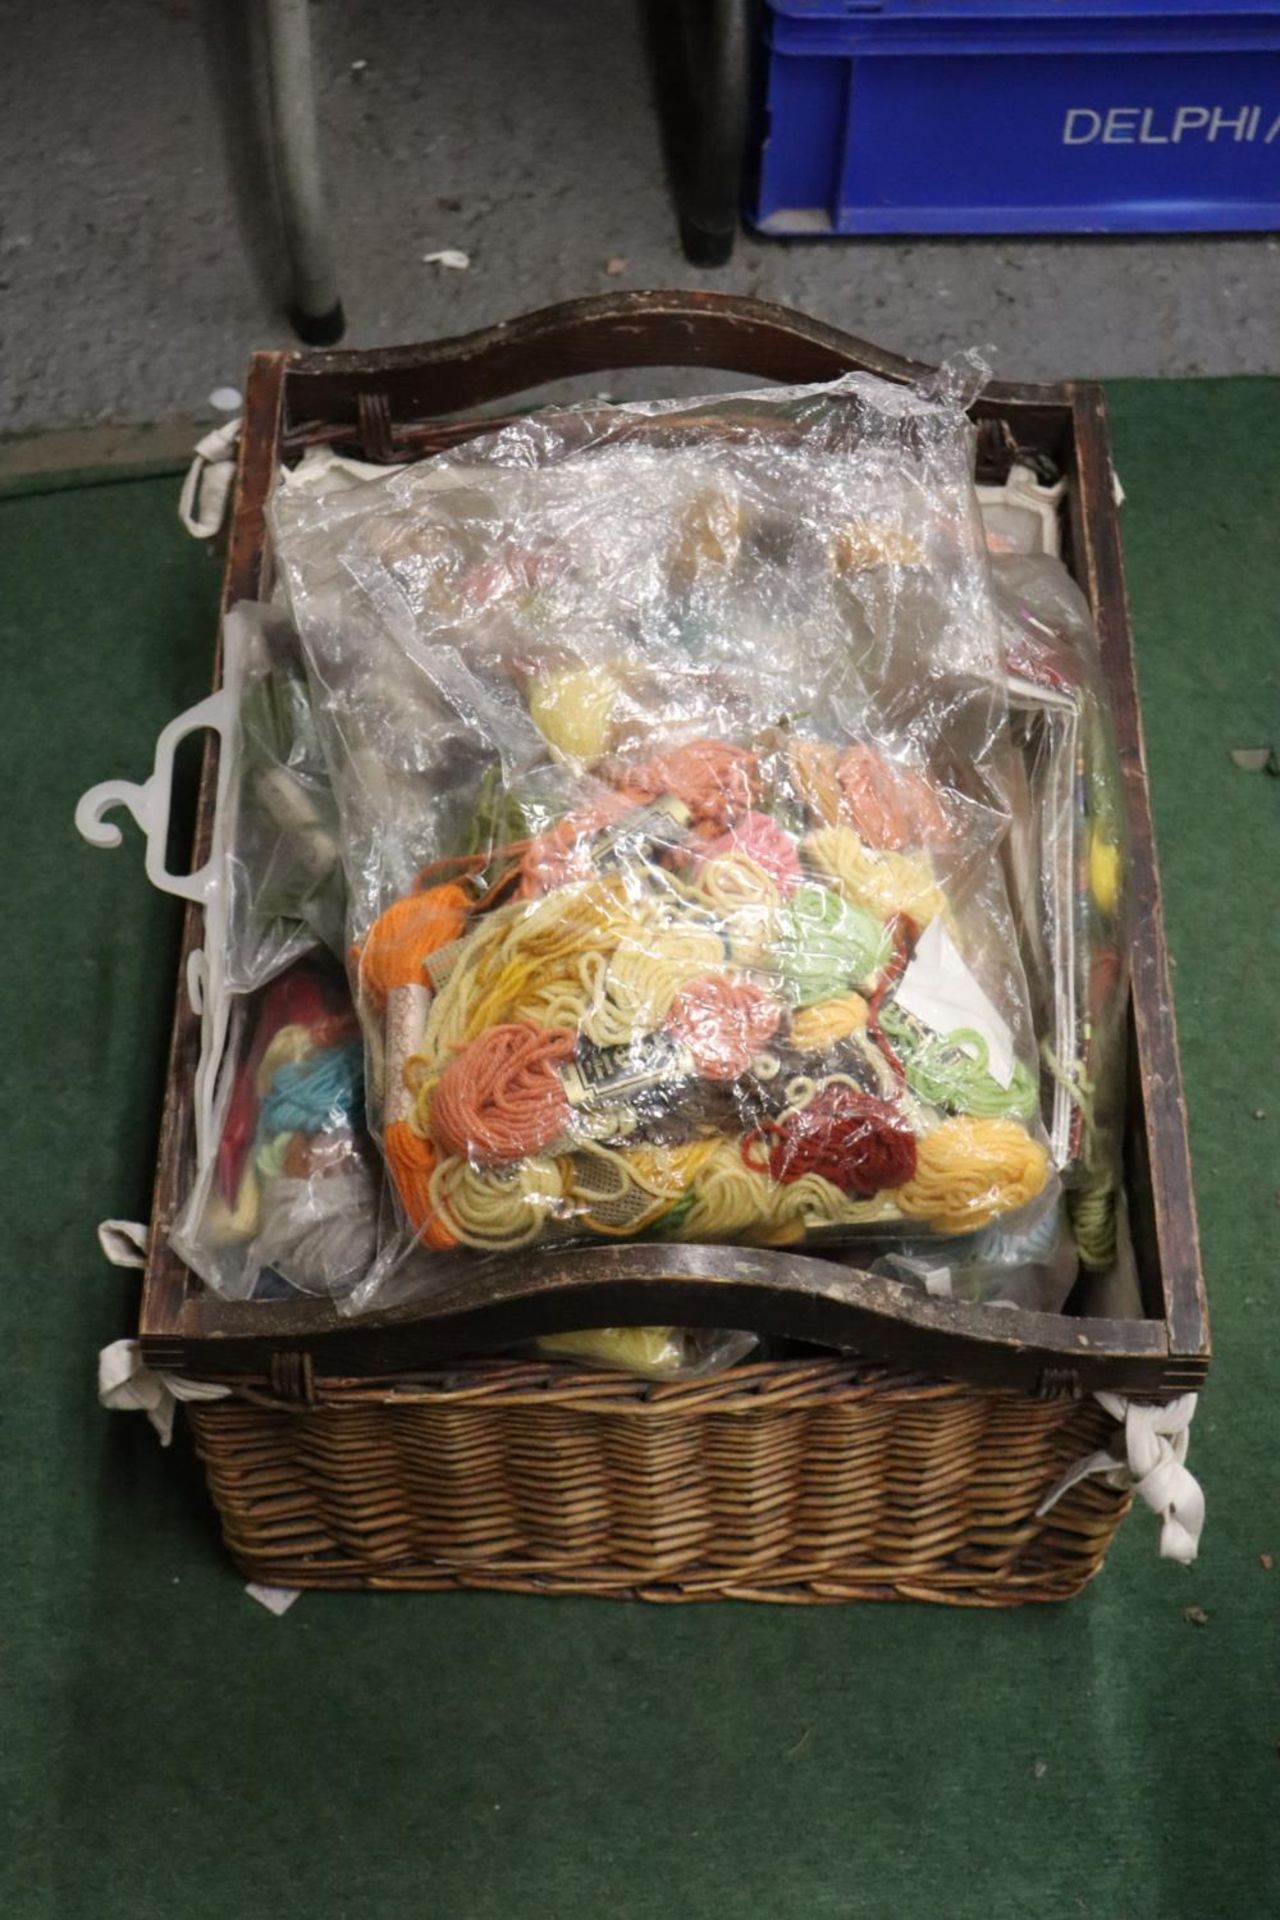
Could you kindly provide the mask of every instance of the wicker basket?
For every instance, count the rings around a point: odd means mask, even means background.
[[[472,1588],[665,1600],[833,1601],[906,1598],[993,1605],[1068,1598],[1097,1572],[1128,1499],[1095,1481],[1078,1482],[1044,1520],[1034,1516],[1043,1493],[1073,1462],[1103,1444],[1112,1422],[1095,1401],[1033,1400],[1012,1390],[968,1388],[830,1360],[739,1367],[712,1381],[653,1386],[620,1377],[498,1362],[451,1377],[398,1382],[324,1382],[305,1405],[261,1397],[193,1406],[190,1415],[232,1555],[250,1578],[286,1586]]]
[[[689,1600],[727,1597],[800,1601],[905,1598],[992,1605],[1070,1597],[1098,1570],[1128,1499],[1094,1479],[1074,1485],[1045,1518],[1036,1513],[1049,1487],[1115,1429],[1090,1388],[1163,1398],[1199,1386],[1209,1361],[1208,1334],[1103,401],[1096,387],[991,388],[976,407],[984,478],[1002,479],[1015,452],[1050,455],[1068,478],[1065,555],[1093,606],[1126,780],[1135,901],[1126,1192],[1144,1298],[1142,1318],[1110,1319],[1082,1299],[1073,1315],[1041,1316],[920,1298],[844,1268],[834,1289],[829,1261],[780,1251],[624,1245],[510,1260],[483,1305],[462,1297],[346,1323],[322,1304],[229,1305],[208,1296],[167,1245],[191,1166],[191,1081],[200,1036],[179,984],[140,1336],[152,1364],[231,1389],[228,1398],[191,1406],[190,1415],[233,1559],[253,1579],[303,1587],[479,1588]],[[452,416],[567,374],[651,365],[711,366],[800,382],[860,368],[903,380],[926,371],[784,310],[718,296],[652,294],[584,301],[429,348],[366,354],[258,354],[252,364],[223,604],[270,589],[263,508],[278,462],[322,442],[380,461],[433,451],[479,429]],[[656,1386],[621,1377],[478,1357],[485,1349],[568,1327],[656,1322],[751,1327],[846,1355],[742,1366],[712,1380]],[[217,770],[211,745],[202,786],[195,864],[207,854]],[[195,907],[187,919],[182,975],[202,930]]]

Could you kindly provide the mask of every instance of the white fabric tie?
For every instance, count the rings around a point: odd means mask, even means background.
[[[107,1260],[114,1266],[133,1269],[145,1269],[148,1229],[145,1223],[116,1219],[108,1219],[99,1223],[97,1231],[100,1248]]]
[[[1162,1520],[1160,1555],[1189,1566],[1196,1558],[1205,1516],[1205,1497],[1199,1483],[1186,1467],[1190,1426],[1199,1396],[1190,1393],[1162,1405],[1138,1404],[1122,1395],[1100,1392],[1094,1397],[1123,1427],[1123,1452],[1115,1450],[1121,1438],[1118,1434],[1111,1449],[1101,1450],[1076,1464],[1048,1493],[1036,1511],[1043,1517],[1071,1487],[1090,1475],[1102,1474],[1110,1485],[1135,1492]]]
[[[196,538],[210,538],[217,534],[222,524],[235,471],[234,449],[242,422],[237,418],[223,424],[203,436],[196,445],[192,462],[183,483],[178,510],[183,526]]]
[[[143,1361],[137,1340],[121,1339],[100,1350],[98,1366],[98,1396],[101,1406],[112,1411],[144,1411],[164,1446],[171,1444],[176,1401],[210,1401],[228,1397],[231,1390],[225,1386],[195,1381],[148,1367]]]
[[[171,1444],[177,1401],[210,1401],[228,1397],[231,1390],[225,1386],[193,1381],[144,1365],[137,1340],[122,1339],[100,1350],[98,1369],[98,1397],[101,1405],[109,1411],[143,1411],[166,1447]],[[284,1614],[301,1595],[298,1589],[248,1582],[244,1591],[277,1617]]]

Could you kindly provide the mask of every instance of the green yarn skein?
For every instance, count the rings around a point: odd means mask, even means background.
[[[973,1029],[958,1029],[946,1035],[925,1035],[890,1004],[881,1011],[883,1029],[902,1058],[908,1087],[921,1101],[946,1111],[985,1117],[1030,1118],[1038,1109],[1039,1093],[1035,1078],[1023,1062],[1015,1059],[1010,1085],[1004,1089],[989,1071],[989,1049],[983,1036]]]
[[[815,882],[805,882],[796,889],[780,913],[777,964],[796,1006],[803,1007],[836,997],[868,979],[887,962],[893,949],[890,934],[882,922],[866,910],[849,905],[831,890]]]
[[[1084,1187],[1068,1194],[1068,1208],[1074,1235],[1082,1263],[1092,1270],[1106,1270],[1114,1264],[1117,1250],[1117,1202],[1114,1184],[1109,1176],[1105,1175]]]

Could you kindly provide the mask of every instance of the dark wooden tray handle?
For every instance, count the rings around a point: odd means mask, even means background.
[[[346,1320],[323,1301],[229,1304],[192,1290],[175,1325],[143,1338],[144,1353],[157,1367],[229,1374],[264,1371],[264,1355],[307,1354],[315,1371],[327,1377],[405,1375],[575,1328],[656,1324],[739,1329],[814,1343],[916,1373],[957,1376],[978,1384],[1019,1388],[1040,1396],[1079,1393],[1084,1385],[1139,1390],[1150,1385],[1152,1370],[1170,1367],[1164,1325],[1152,1320],[1130,1322],[1123,1352],[1116,1352],[1116,1323],[935,1299],[828,1259],[777,1250],[635,1243],[491,1260],[478,1267],[471,1283],[455,1281],[413,1304]]]
[[[653,368],[705,368],[765,380],[799,383],[826,381],[848,372],[867,372],[901,384],[926,379],[937,369],[885,350],[828,325],[775,305],[714,292],[635,292],[565,302],[483,330],[405,349],[320,352],[295,357],[287,375],[284,431],[308,421],[360,423],[362,397],[383,396],[394,422],[453,414],[525,393],[563,378]],[[1036,408],[1062,391],[992,382],[975,408],[978,415],[1014,405]]]

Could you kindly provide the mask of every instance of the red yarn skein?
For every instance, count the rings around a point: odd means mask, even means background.
[[[479,1165],[502,1165],[543,1151],[565,1131],[572,1110],[554,1064],[573,1055],[577,1035],[569,1028],[543,1028],[527,1021],[494,1025],[464,1047],[443,1072],[431,1099],[431,1131],[436,1142],[446,1153],[464,1156]]]
[[[744,1159],[758,1171],[766,1169],[779,1182],[795,1182],[808,1173],[818,1173],[844,1192],[867,1198],[912,1179],[917,1159],[915,1137],[893,1105],[842,1083],[823,1087],[804,1108],[748,1137],[744,1144]]]

